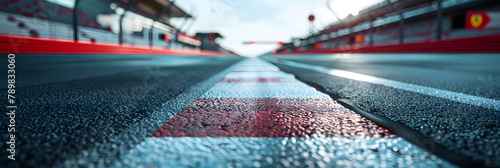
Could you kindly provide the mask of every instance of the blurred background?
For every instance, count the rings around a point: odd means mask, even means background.
[[[184,0],[180,1],[170,0],[24,0],[2,0],[0,8],[0,16],[5,19],[1,24],[0,33],[58,39],[80,40],[106,43],[175,48],[186,48],[227,52],[233,51],[238,54],[246,56],[256,56],[271,51],[287,51],[335,48],[355,45],[360,47],[372,45],[414,42],[477,36],[499,33],[498,12],[490,12],[500,9],[499,2],[492,0],[363,0],[313,0],[309,1],[299,0],[252,1],[234,0]],[[474,15],[473,11],[491,11]],[[470,16],[474,16],[474,23],[470,22]]]
[[[302,98],[314,105],[322,103],[308,98],[322,91],[335,101],[349,101],[341,106],[364,111],[400,125],[385,129],[375,126],[380,131],[391,132],[403,126],[416,134],[408,134],[404,131],[394,132],[398,136],[410,140],[411,144],[385,140],[374,142],[376,148],[370,149],[372,145],[339,145],[338,153],[324,153],[321,139],[312,145],[298,147],[294,142],[288,145],[294,149],[282,148],[281,141],[250,141],[236,161],[233,146],[224,146],[225,142],[190,140],[172,144],[179,149],[171,155],[179,158],[157,157],[159,162],[176,163],[189,167],[205,166],[215,168],[209,157],[214,156],[207,147],[220,146],[227,160],[216,164],[230,165],[244,161],[250,163],[238,167],[255,167],[255,163],[267,167],[291,167],[287,160],[292,157],[295,168],[311,160],[318,167],[336,166],[343,167],[390,167],[448,167],[435,159],[443,159],[461,167],[500,167],[500,52],[500,0],[0,0],[0,52],[9,58],[9,66],[3,66],[4,70],[17,70],[0,84],[5,93],[15,92],[13,101],[0,101],[3,107],[16,105],[16,138],[9,138],[6,124],[0,125],[1,141],[16,140],[17,160],[12,162],[6,157],[0,160],[0,167],[97,167],[113,166],[114,161],[130,163],[124,156],[138,145],[152,138],[152,134],[182,110],[196,100],[203,99],[201,107],[223,98],[231,100],[217,105],[235,106],[236,98],[219,96],[230,93],[243,98]],[[354,134],[358,129],[342,125],[340,120],[326,125]],[[406,146],[413,144],[430,152],[414,156]],[[225,123],[224,114],[229,110],[218,108],[212,116]],[[222,123],[208,126],[218,131],[232,124]],[[204,119],[192,123],[194,128],[207,126]],[[149,161],[138,154],[131,158],[138,162]],[[210,89],[215,96],[206,100],[203,96]],[[399,149],[384,146],[393,143],[404,147]],[[257,102],[266,111],[268,101]],[[297,151],[289,157],[281,154],[286,151]],[[279,110],[294,106],[283,102]],[[303,86],[314,93],[305,92],[294,84]],[[2,121],[12,120],[8,115],[0,115]],[[2,150],[11,147],[6,143],[0,143]],[[178,151],[192,152],[194,148],[205,150],[182,154]],[[253,115],[257,110],[246,110],[245,114]],[[271,162],[262,159],[267,155],[272,156]],[[318,155],[302,155],[308,150]],[[245,151],[265,151],[257,155]],[[276,95],[257,95],[272,92],[276,90]],[[282,132],[266,128],[267,133]],[[295,89],[299,96],[288,94]],[[318,140],[315,136],[298,136]],[[283,152],[266,146],[279,147]],[[255,146],[267,150],[253,150]],[[357,125],[358,120],[348,120]],[[229,127],[236,131],[241,127]],[[153,151],[161,147],[152,146]]]

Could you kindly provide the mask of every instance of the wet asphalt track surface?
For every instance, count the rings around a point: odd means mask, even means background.
[[[156,56],[134,55],[78,55],[16,54],[16,103],[18,107],[16,115],[16,162],[7,161],[7,133],[7,123],[1,124],[1,147],[4,154],[0,160],[0,167],[45,167],[54,166],[69,158],[74,158],[84,150],[91,148],[119,134],[131,125],[150,115],[155,109],[184,92],[194,85],[211,77],[241,59],[241,57],[226,56],[216,57],[192,56]],[[6,95],[6,81],[1,83],[2,95]],[[1,121],[8,121],[8,115],[1,115]],[[1,107],[7,106],[7,101],[1,101]],[[123,142],[129,142],[126,138]],[[7,70],[5,65],[2,69]]]
[[[430,147],[435,142],[458,154],[483,162],[488,166],[500,166],[500,116],[499,111],[426,95],[397,89],[385,86],[338,77],[326,74],[282,64],[275,62],[277,66],[286,72],[294,74],[299,80],[314,84],[339,98],[344,98],[348,99],[361,109],[387,118],[405,125],[420,132],[431,139]],[[268,55],[262,58],[273,60],[279,59],[343,70],[413,84],[467,94],[499,100],[500,94],[500,54],[333,54],[331,55],[293,55],[273,57]]]
[[[191,88],[197,84],[214,76],[241,59],[240,57],[155,56],[109,55],[34,55],[18,54],[16,58],[16,89],[18,111],[16,116],[17,142],[16,146],[18,162],[7,162],[6,157],[0,158],[0,164],[9,167],[29,166],[34,167],[61,166],[64,160],[78,158],[81,152],[99,145],[104,147],[96,151],[104,151],[114,148],[118,143],[103,145],[105,141],[115,142],[120,141],[128,146],[115,152],[122,154],[141,141],[134,139],[141,136],[122,136],[124,132],[135,132],[128,129],[144,119],[155,118],[153,111]],[[430,138],[430,145],[436,142],[461,155],[473,158],[494,166],[500,165],[500,117],[497,111],[430,96],[333,76],[280,64],[275,64],[286,72],[293,74],[300,80],[323,87],[326,91],[339,96],[333,98],[348,98],[358,107],[365,111],[374,113],[405,125],[422,133]],[[327,56],[294,56],[280,58],[311,64],[345,70],[403,82],[495,99],[499,100],[500,90],[500,70],[496,64],[500,61],[494,54],[473,57],[469,55],[442,55],[438,58],[431,55],[409,55],[405,57],[390,54],[386,55],[363,55],[355,57],[347,55]],[[184,103],[180,103],[172,109],[180,110],[198,97],[194,96]],[[6,124],[2,124],[0,128],[2,132],[2,141],[7,141]],[[148,131],[154,131],[166,121],[150,125]],[[7,81],[0,84],[5,94]],[[2,121],[7,121],[7,115],[1,115]],[[2,143],[1,149],[7,149],[6,143]],[[6,101],[1,101],[1,106],[6,106]]]

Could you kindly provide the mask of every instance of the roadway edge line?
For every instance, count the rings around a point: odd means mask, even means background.
[[[294,61],[283,60],[278,63],[285,65],[311,70],[329,75],[368,83],[385,86],[397,89],[431,96],[450,100],[461,103],[482,107],[498,111],[500,111],[500,100],[483,97],[457,92],[446,90],[425,86],[408,83],[384,78],[377,77],[349,71],[331,68],[315,65],[302,63]]]
[[[241,59],[215,75],[194,85],[174,98],[165,102],[154,110],[152,114],[129,126],[119,134],[110,137],[104,142],[98,143],[94,146],[86,150],[82,151],[76,156],[70,157],[55,164],[55,167],[87,167],[93,165],[97,167],[107,167],[112,166],[113,163],[128,153],[138,144],[143,141],[159,128],[183,109],[200,97],[207,91],[224,78],[224,76],[237,66],[246,60],[246,58]],[[125,139],[129,141],[124,142]]]
[[[411,128],[400,123],[378,115],[370,112],[365,111],[361,109],[354,105],[354,103],[347,98],[343,98],[337,94],[329,92],[320,85],[303,80],[299,76],[294,75],[296,79],[314,88],[318,91],[323,93],[329,95],[331,99],[338,102],[343,106],[365,117],[379,125],[393,132],[399,136],[435,155],[440,157],[452,163],[461,167],[485,167],[484,162],[479,160],[474,160],[469,156],[464,155],[453,151],[448,149],[441,144],[434,141],[433,137],[428,137],[417,131]],[[265,59],[269,62],[301,69],[303,68],[291,66],[292,65],[282,64],[278,62],[272,61]],[[292,72],[286,71],[280,68],[281,70],[290,74],[294,74]]]

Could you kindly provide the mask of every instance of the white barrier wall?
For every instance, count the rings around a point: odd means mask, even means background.
[[[8,34],[26,36],[36,36],[29,31],[36,31],[38,37],[47,38],[73,40],[73,29],[72,25],[51,21],[44,20],[37,18],[21,16],[21,15],[3,12],[0,12],[0,34]],[[79,40],[86,41],[90,41],[93,39],[98,42],[117,44],[119,43],[119,39],[118,35],[109,31],[79,26]],[[123,44],[142,46],[149,46],[149,29],[144,28],[142,32],[142,36],[124,33],[123,40]],[[184,45],[176,42],[167,42],[159,38],[159,35],[167,33],[161,30],[154,28],[152,38],[154,47],[182,48],[186,47]],[[20,24],[25,26],[20,27]]]

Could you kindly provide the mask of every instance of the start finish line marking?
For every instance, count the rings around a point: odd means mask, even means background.
[[[342,70],[313,65],[300,63],[292,61],[283,60],[278,63],[282,64],[296,67],[311,70],[318,72],[325,73],[330,75],[344,78],[386,86],[402,90],[418,93],[450,100],[462,103],[473,105],[495,110],[500,111],[500,100],[498,100],[476,96],[460,93],[434,88],[412,84],[397,81],[376,77],[353,72]]]
[[[292,75],[281,71],[269,63],[256,59],[248,59],[234,68],[245,71],[233,71],[199,98],[186,107],[128,153],[115,162],[111,167],[239,167],[399,167],[455,167],[446,161],[401,138],[366,118],[344,107],[326,95],[295,79]]]

